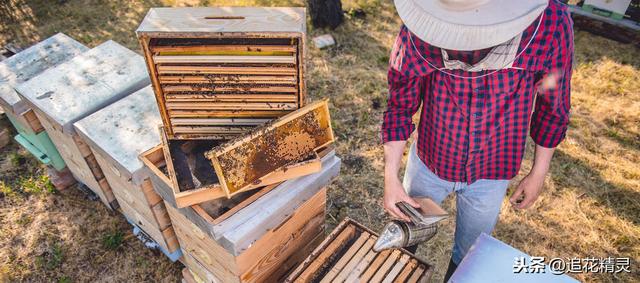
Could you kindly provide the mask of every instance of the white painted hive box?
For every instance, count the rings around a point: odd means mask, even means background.
[[[624,15],[630,4],[632,0],[585,0],[584,5],[590,5],[602,9],[620,14]]]
[[[157,126],[161,121],[152,88],[148,86],[102,109],[75,123],[76,130],[90,145],[93,149],[98,151],[104,156],[110,159],[111,163],[116,166],[117,174],[124,174],[136,185],[141,185],[148,174],[138,157],[141,153],[154,147],[161,142]]]
[[[17,92],[26,99],[36,108],[61,127],[64,133],[74,134],[73,123],[135,91],[149,84],[149,80],[143,58],[134,52],[113,41],[108,41],[54,68],[47,70],[31,80],[16,87]]]
[[[71,59],[71,58],[88,50],[88,48],[82,44],[62,33],[59,33],[26,49],[5,60],[0,62],[0,104],[4,107],[6,111],[11,111],[14,115],[18,115],[27,110],[27,106],[18,95],[15,91],[14,87],[31,79],[48,69],[56,66]]]

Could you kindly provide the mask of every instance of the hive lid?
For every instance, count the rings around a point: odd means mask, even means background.
[[[495,282],[522,282],[524,283],[545,282],[574,283],[579,281],[559,271],[565,270],[564,267],[555,266],[556,270],[552,270],[546,263],[539,265],[539,272],[527,272],[528,268],[534,269],[531,256],[504,243],[482,232],[478,237],[458,266],[451,278],[450,282],[456,282],[477,283],[490,281]],[[524,271],[517,272],[518,261],[522,261],[522,266],[524,266]]]
[[[138,159],[138,155],[156,146],[161,141],[156,126],[161,120],[151,85],[140,90],[86,117],[74,124],[78,133],[85,137],[94,149],[102,151],[106,157],[110,158],[134,178],[134,183],[141,182],[142,176],[138,176],[143,167],[143,163]]]
[[[306,29],[305,9],[300,7],[184,7],[180,8],[151,8],[137,30],[138,35],[155,33],[155,35],[177,33],[205,33],[220,32],[259,33],[263,32],[276,33],[304,33]]]
[[[149,84],[149,79],[143,57],[113,41],[108,41],[54,68],[48,69],[36,77],[16,87],[16,91],[33,106],[44,113],[52,120],[63,127],[63,131],[74,134],[73,123],[125,96]]]
[[[69,60],[75,56],[88,50],[86,46],[62,33],[58,33],[0,62],[0,104],[3,104],[7,109],[11,109],[15,114],[19,114],[25,111],[25,105],[13,88],[18,85],[31,79],[46,70]]]

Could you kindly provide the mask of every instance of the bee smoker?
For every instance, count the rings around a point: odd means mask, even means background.
[[[437,232],[437,222],[447,217],[446,214],[432,215],[428,215],[422,211],[418,211],[406,203],[402,202],[397,204],[398,208],[411,219],[411,222],[405,222],[397,220],[393,220],[385,226],[378,239],[372,249],[377,252],[387,249],[398,248],[402,248],[410,246],[430,240]]]
[[[393,220],[384,227],[383,231],[374,245],[373,250],[377,252],[387,249],[398,248],[403,248],[427,241],[435,235],[437,231],[437,227],[436,223],[428,225],[417,225],[410,222],[406,222],[395,220]]]

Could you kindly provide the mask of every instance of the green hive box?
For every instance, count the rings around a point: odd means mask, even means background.
[[[55,35],[0,62],[0,105],[18,133],[14,139],[35,157],[43,163],[51,166],[58,171],[63,170],[66,166],[63,160],[46,132],[41,126],[34,114],[26,103],[15,92],[14,87],[33,78],[46,70],[69,60],[79,54],[85,52],[89,48],[61,33]]]

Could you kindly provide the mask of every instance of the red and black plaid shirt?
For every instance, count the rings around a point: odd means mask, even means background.
[[[541,22],[537,20],[523,32],[518,52],[527,48],[515,61],[512,67],[481,78],[466,79],[453,77],[436,70],[423,61],[416,49],[433,65],[439,68],[443,67],[441,50],[422,41],[414,35],[415,49],[409,40],[410,31],[403,26],[392,49],[388,76],[389,97],[382,127],[383,142],[408,139],[415,128],[411,118],[422,106],[417,141],[418,155],[428,168],[441,178],[450,181],[473,183],[480,179],[511,179],[518,173],[523,155],[528,131],[536,144],[550,148],[555,147],[564,139],[569,120],[570,104],[570,85],[573,57],[573,41],[572,20],[565,6],[555,0],[551,0]],[[488,52],[484,51],[464,52],[447,51],[449,56],[462,61],[475,62]],[[470,72],[459,70],[448,70],[448,72],[462,76],[479,76],[493,71]],[[542,79],[553,73],[557,83],[551,87],[542,87]],[[540,26],[530,45],[526,48],[539,22]]]

